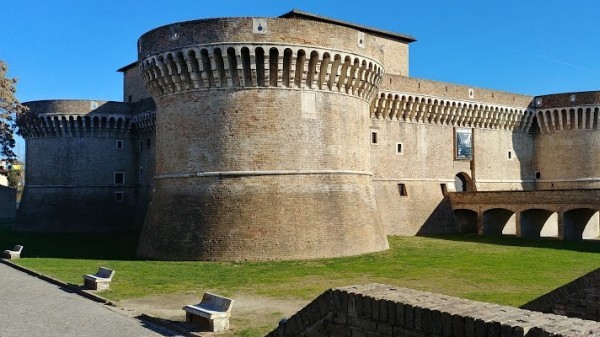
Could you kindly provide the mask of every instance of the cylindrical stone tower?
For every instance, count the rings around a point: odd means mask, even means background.
[[[17,214],[16,229],[24,231],[49,231],[72,232],[101,231],[130,229],[135,226],[135,214],[145,213],[147,198],[139,203],[141,195],[149,192],[140,190],[134,156],[135,143],[131,136],[131,108],[125,103],[85,100],[47,100],[26,103],[31,113],[30,118],[20,127],[26,142],[26,175],[24,191]]]
[[[595,189],[600,188],[600,158],[597,154],[600,144],[600,91],[556,94],[539,96],[534,99],[536,114],[537,126],[539,133],[535,138],[535,149],[536,189]]]
[[[382,51],[371,36],[341,25],[294,19],[227,18],[184,22],[161,27],[144,34],[138,42],[140,72],[157,105],[156,173],[153,198],[138,247],[139,256],[159,259],[192,260],[251,260],[316,258],[353,255],[384,250],[388,245],[376,208],[369,161],[369,105],[383,74],[381,62]]]

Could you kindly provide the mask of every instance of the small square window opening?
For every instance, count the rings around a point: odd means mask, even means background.
[[[371,134],[371,144],[378,144],[378,135],[376,131],[372,131]]]
[[[122,149],[123,147],[123,140],[116,140],[116,148],[118,149]]]
[[[124,184],[124,172],[115,172],[114,175],[114,184],[120,185]]]
[[[402,196],[408,196],[406,187],[404,183],[399,183],[398,186],[399,192],[401,197]]]
[[[398,154],[402,155],[403,153],[403,144],[401,143],[396,143],[396,154]]]
[[[122,202],[124,199],[124,192],[120,191],[116,192],[114,192],[114,197],[115,201],[120,202]]]

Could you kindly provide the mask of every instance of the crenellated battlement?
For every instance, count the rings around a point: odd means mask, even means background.
[[[533,109],[478,102],[415,94],[381,90],[371,104],[371,118],[380,119],[398,120],[403,122],[424,123],[465,127],[471,127],[510,130],[522,132],[527,132],[531,126],[535,114]]]
[[[596,130],[600,129],[600,104],[595,105],[581,106],[571,106],[535,109],[535,116],[541,133],[542,132],[551,132],[569,130]]]
[[[309,46],[270,44],[212,44],[202,46],[190,47],[164,52],[147,57],[140,62],[140,73],[152,95],[156,97],[185,91],[230,88],[283,88],[328,91],[356,96],[369,100],[377,89],[383,75],[383,66],[372,59],[349,52],[316,48]]]
[[[147,136],[154,134],[156,130],[155,120],[156,120],[156,110],[152,110],[146,112],[135,114],[132,120],[132,123],[135,127],[137,133],[142,135]]]
[[[30,108],[27,116],[20,121],[20,128],[25,138],[70,137],[115,138],[130,138],[132,130],[140,134],[149,135],[155,133],[155,110],[153,104],[139,105],[144,109],[139,112],[130,105],[119,102],[113,102],[89,100],[45,100],[24,103]]]
[[[34,101],[25,103],[29,108],[29,114],[19,125],[25,138],[68,137],[90,137],[113,138],[127,138],[131,129],[131,118],[132,114],[130,106],[124,103],[89,100],[48,100],[44,101]]]
[[[131,129],[131,118],[127,116],[101,115],[87,116],[81,116],[50,114],[36,115],[26,126],[23,133],[26,138],[66,137],[90,137],[113,138],[127,138]]]

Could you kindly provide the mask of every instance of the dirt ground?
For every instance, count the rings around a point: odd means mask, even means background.
[[[273,330],[282,318],[288,318],[307,305],[310,301],[294,299],[278,299],[253,295],[235,294],[230,323],[232,328],[230,332],[217,334],[221,337],[241,335],[245,336],[264,335],[264,333]],[[153,296],[136,299],[123,300],[117,303],[117,309],[128,316],[136,316],[143,314],[176,323],[185,321],[185,313],[182,309],[183,305],[200,303],[201,298],[196,294],[169,294],[167,295]],[[198,336],[210,336],[216,334],[208,333],[199,333]]]

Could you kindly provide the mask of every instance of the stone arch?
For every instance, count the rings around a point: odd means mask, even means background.
[[[302,86],[302,82],[304,71],[304,67],[306,59],[306,53],[303,49],[299,49],[297,53],[296,63],[295,76],[294,82],[296,87],[301,88]]]
[[[242,50],[241,51],[242,69],[244,84],[245,87],[249,87],[253,85],[251,66],[251,64],[250,51],[248,47],[244,47],[240,49]]]
[[[366,98],[370,96],[371,95],[371,91],[374,90],[374,86],[370,86],[370,89],[368,84],[377,82],[376,81],[376,74],[374,68],[377,66],[372,62],[368,62],[368,66],[366,71],[365,80],[368,89],[363,91],[360,96],[364,98]]]
[[[261,87],[267,85],[265,82],[265,52],[263,48],[258,46],[255,50],[255,56],[256,74],[257,86]]]
[[[219,87],[223,88],[227,87],[227,77],[225,69],[223,54],[221,48],[214,48],[213,51],[214,63],[217,71],[216,74],[218,76],[218,80],[216,81],[217,87]]]
[[[463,172],[459,172],[454,176],[455,190],[457,192],[471,192],[476,191],[476,187],[474,182],[470,176],[467,173]]]
[[[501,208],[495,208],[484,211],[482,215],[482,230],[484,235],[502,235],[511,234],[516,235],[516,213],[512,210]]]
[[[351,64],[351,60],[350,56],[346,56],[342,65],[341,66],[341,70],[339,80],[337,84],[337,87],[339,92],[343,92],[343,90],[347,77],[348,68]]]
[[[362,60],[361,64],[360,65],[358,77],[358,78],[363,81],[358,89],[358,96],[362,96],[365,90],[365,86],[367,86],[366,75],[365,77],[366,73],[367,64],[366,60]]]
[[[227,63],[229,72],[228,73],[229,77],[231,80],[232,86],[236,87],[240,86],[240,82],[238,70],[238,66],[236,53],[235,48],[231,47],[230,47],[226,49],[227,57]]]
[[[99,136],[104,137],[106,137],[108,134],[108,130],[109,126],[108,123],[108,119],[106,116],[102,116],[100,120],[100,131]]]
[[[529,238],[552,237],[558,237],[558,220],[557,213],[553,211],[544,209],[529,209],[521,212],[520,215],[520,229],[521,237]]]
[[[292,69],[293,59],[293,53],[292,49],[288,48],[286,48],[285,50],[284,48],[283,59],[283,67],[282,82],[283,86],[288,87],[290,87],[291,69]]]
[[[332,89],[336,84],[337,79],[339,75],[339,69],[341,62],[341,56],[338,54],[334,54],[334,59],[329,76],[328,82],[328,86],[329,90],[333,90]]]
[[[357,92],[357,90],[356,89],[360,81],[360,80],[357,75],[358,75],[358,71],[360,67],[360,62],[358,58],[355,58],[352,65],[351,65],[349,77],[348,82],[347,80],[345,91],[350,94]]]
[[[116,134],[116,130],[115,125],[116,127],[116,120],[114,116],[110,116],[108,120],[108,136],[110,137],[114,137]]]
[[[390,120],[397,120],[398,118],[399,106],[400,102],[400,98],[398,94],[397,94],[393,96],[393,102],[391,106],[390,113],[390,117],[389,115]]]
[[[208,84],[208,88],[215,85],[215,80],[213,76],[213,72],[210,70],[212,69],[209,55],[207,49],[203,48],[200,52],[203,70],[203,78],[206,82]]]
[[[587,208],[577,208],[564,212],[563,217],[564,239],[567,240],[576,241],[588,239],[594,239],[598,237],[600,233],[599,224],[599,215],[598,210]]]
[[[316,82],[317,64],[319,59],[319,55],[317,51],[312,51],[310,54],[307,72],[306,79],[306,86],[309,88],[314,89]]]
[[[329,53],[325,52],[322,57],[320,68],[318,72],[317,88],[320,90],[324,90],[327,85],[328,68],[331,61],[331,57]]]
[[[188,66],[188,62],[185,59],[184,52],[180,51],[176,53],[176,63],[180,72],[179,76],[181,80],[184,84],[185,89],[190,89],[194,88],[194,86],[190,76],[190,70]]]
[[[478,229],[478,212],[468,209],[457,209],[453,211],[453,212],[457,228],[460,233],[477,233]]]

